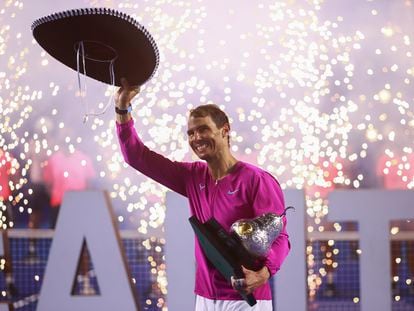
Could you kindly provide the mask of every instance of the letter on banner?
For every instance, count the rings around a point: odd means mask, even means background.
[[[190,214],[188,203],[188,199],[174,192],[168,192],[166,198],[166,206],[167,204],[165,223],[165,234],[166,238],[165,251],[166,265],[167,269],[168,291],[167,303],[169,311],[193,311],[195,304],[194,288],[195,276],[194,241],[194,233],[188,221]]]
[[[305,195],[304,190],[288,189],[283,191],[284,193],[286,206],[292,206],[296,209],[287,211],[287,229],[291,245],[291,249],[280,270],[275,275],[275,285],[273,298],[275,302],[276,311],[287,311],[291,310],[300,311],[307,311],[307,284],[306,249],[305,217],[306,213]]]
[[[332,192],[329,197],[329,205],[330,209],[328,215],[329,221],[357,221],[359,225],[360,247],[361,251],[360,260],[360,265],[361,311],[387,311],[391,310],[391,304],[390,237],[390,220],[406,220],[414,218],[414,191],[404,190],[387,191],[383,190],[344,190]]]
[[[11,259],[9,255],[8,240],[7,231],[5,230],[0,230],[0,257],[5,259],[6,261],[6,266],[3,271],[5,280],[6,280],[6,286],[10,285],[11,284],[7,284],[11,282],[10,278],[12,278],[11,272]],[[7,301],[2,301],[4,302],[0,302],[0,311],[7,311],[12,310],[12,308]]]
[[[52,310],[67,311],[113,310],[132,311],[139,310],[139,307],[123,253],[120,237],[116,227],[109,199],[105,193],[96,191],[87,191],[85,192],[67,192],[64,197],[57,223],[55,234],[51,247],[38,303],[37,311],[48,311]],[[71,295],[73,282],[77,271],[79,259],[84,239],[86,241],[99,285],[100,296],[77,296]]]

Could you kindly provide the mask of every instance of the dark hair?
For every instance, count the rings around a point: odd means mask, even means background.
[[[230,123],[228,117],[225,112],[220,109],[217,105],[213,104],[208,104],[204,105],[200,105],[194,109],[190,110],[190,117],[196,117],[194,118],[210,116],[213,121],[217,127],[217,128],[221,128],[226,124],[228,124],[230,129]]]
[[[214,104],[204,104],[206,105],[201,105],[195,108],[190,110],[190,117],[198,118],[201,117],[205,117],[210,116],[213,121],[219,130],[221,128],[227,123],[230,131],[230,124],[229,119],[225,112],[219,108],[220,107]],[[228,135],[228,141],[230,146],[230,138]]]

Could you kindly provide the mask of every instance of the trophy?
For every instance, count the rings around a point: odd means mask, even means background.
[[[255,271],[260,270],[263,266],[263,260],[266,256],[272,244],[283,229],[283,218],[286,214],[287,210],[294,207],[287,207],[281,215],[271,213],[267,213],[252,219],[242,219],[233,223],[229,233],[213,218],[201,224],[195,216],[189,218],[190,223],[207,258],[226,279],[231,282],[231,278],[240,279],[244,278],[242,266]],[[247,295],[243,292],[239,292],[243,299],[251,306],[256,305],[256,300],[252,294]]]

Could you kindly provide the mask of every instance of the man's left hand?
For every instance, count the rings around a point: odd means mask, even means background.
[[[238,279],[232,278],[232,284],[233,288],[237,290],[246,294],[250,294],[257,288],[263,285],[267,282],[270,277],[270,274],[266,266],[261,269],[257,271],[250,270],[242,266],[243,272],[246,278],[242,279]]]

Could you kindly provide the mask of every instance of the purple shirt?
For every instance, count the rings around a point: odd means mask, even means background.
[[[126,162],[145,175],[188,198],[191,212],[202,223],[213,217],[228,231],[235,221],[244,218],[254,218],[268,212],[279,214],[284,212],[284,201],[281,189],[275,178],[265,171],[257,167],[241,161],[237,162],[232,172],[216,182],[210,174],[207,163],[199,161],[190,163],[172,161],[148,149],[139,138],[134,128],[134,123],[131,119],[128,123],[121,124],[117,123],[117,132],[122,152]],[[233,289],[231,285],[208,261],[201,249],[197,239],[195,239],[196,275],[195,294],[211,299],[230,300],[241,300],[241,296]],[[286,219],[284,216],[284,229],[272,245],[268,255],[264,262],[272,275],[278,271],[289,251],[290,247],[286,230]],[[271,290],[268,282],[253,292],[256,299],[271,300]]]

